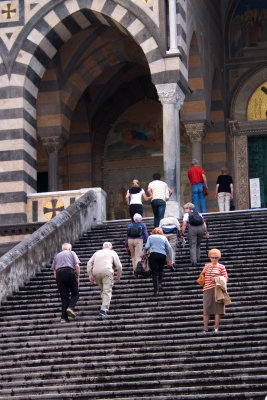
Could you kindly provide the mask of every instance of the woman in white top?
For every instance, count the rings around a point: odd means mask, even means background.
[[[133,216],[137,213],[143,216],[143,209],[142,200],[143,198],[146,202],[147,201],[151,199],[151,197],[146,196],[144,189],[141,188],[137,179],[132,180],[132,186],[131,188],[127,190],[126,197],[126,201],[129,206],[129,211],[131,219],[133,220]]]

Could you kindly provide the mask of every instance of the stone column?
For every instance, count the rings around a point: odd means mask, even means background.
[[[192,145],[192,158],[196,158],[199,162],[199,165],[202,166],[203,157],[202,142],[206,132],[206,128],[207,126],[206,121],[196,122],[194,121],[190,122],[192,121],[188,122],[183,122],[187,136],[188,136]]]
[[[230,134],[233,139],[234,151],[234,188],[235,204],[235,208],[239,210],[242,209],[249,209],[249,186],[248,165],[248,161],[247,138],[246,129],[243,130],[239,122],[237,121],[228,121],[229,129]]]
[[[169,41],[170,41],[169,45],[169,49],[166,54],[170,55],[174,54],[176,55],[180,55],[180,52],[178,48],[177,35],[177,23],[176,4],[176,0],[169,0]]]
[[[164,179],[173,191],[173,194],[167,204],[169,209],[172,205],[172,213],[179,217],[180,213],[180,141],[179,118],[179,111],[185,96],[176,83],[169,83],[167,84],[162,84],[156,85],[159,97],[163,107],[163,150],[164,172]]]
[[[63,146],[63,144],[61,138],[57,136],[53,136],[55,137],[42,137],[42,142],[47,151],[48,155],[48,190],[51,191],[58,191],[59,184],[58,181],[58,155],[59,151]]]

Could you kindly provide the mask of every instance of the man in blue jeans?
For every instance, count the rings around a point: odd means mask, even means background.
[[[151,203],[152,209],[154,216],[154,227],[159,227],[160,220],[164,217],[164,215],[166,207],[166,202],[172,194],[173,193],[172,189],[170,189],[166,183],[160,180],[161,177],[159,173],[155,173],[153,176],[153,181],[149,183],[147,192],[148,196],[152,196],[152,200]]]
[[[198,160],[193,158],[192,162],[192,166],[188,171],[188,176],[191,186],[192,201],[195,207],[193,208],[197,211],[201,211],[199,209],[199,202],[200,204],[202,213],[206,213],[206,205],[205,196],[203,192],[203,190],[204,186],[207,190],[208,189],[207,180],[204,171],[201,167],[198,166]]]

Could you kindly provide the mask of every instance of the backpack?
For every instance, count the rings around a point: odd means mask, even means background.
[[[161,228],[164,234],[176,234],[177,236],[178,232],[178,231],[177,227],[173,226],[162,226]]]
[[[189,224],[193,226],[199,226],[203,224],[204,222],[203,218],[202,217],[197,211],[193,210],[193,211],[189,213]]]
[[[132,238],[135,238],[142,237],[142,225],[138,222],[134,222],[132,223],[131,223],[128,229],[128,236]]]

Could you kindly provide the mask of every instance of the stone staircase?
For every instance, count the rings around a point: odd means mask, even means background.
[[[209,247],[218,247],[222,252],[222,262],[226,265],[229,276],[228,288],[233,304],[227,308],[226,316],[222,318],[219,336],[211,333],[202,337],[202,291],[195,281],[200,271],[190,267],[188,246],[177,251],[175,272],[166,271],[164,279],[165,297],[154,298],[151,279],[134,279],[128,257],[123,246],[128,221],[115,221],[96,227],[81,238],[74,247],[81,260],[81,277],[80,298],[77,306],[78,318],[66,326],[59,323],[60,305],[55,282],[49,265],[16,293],[5,301],[0,308],[0,331],[1,361],[0,400],[52,400],[56,399],[103,400],[153,400],[251,399],[264,399],[267,394],[267,355],[266,350],[267,328],[266,318],[267,302],[266,290],[267,270],[267,210],[208,214],[206,218],[211,236]],[[114,249],[118,252],[123,264],[123,275],[120,283],[115,284],[109,317],[103,320],[98,315],[100,303],[99,290],[95,285],[90,285],[86,272],[86,263],[93,252],[99,249],[105,240],[112,241]],[[202,261],[207,261],[206,244],[203,240]],[[152,219],[144,219],[151,231]]]

